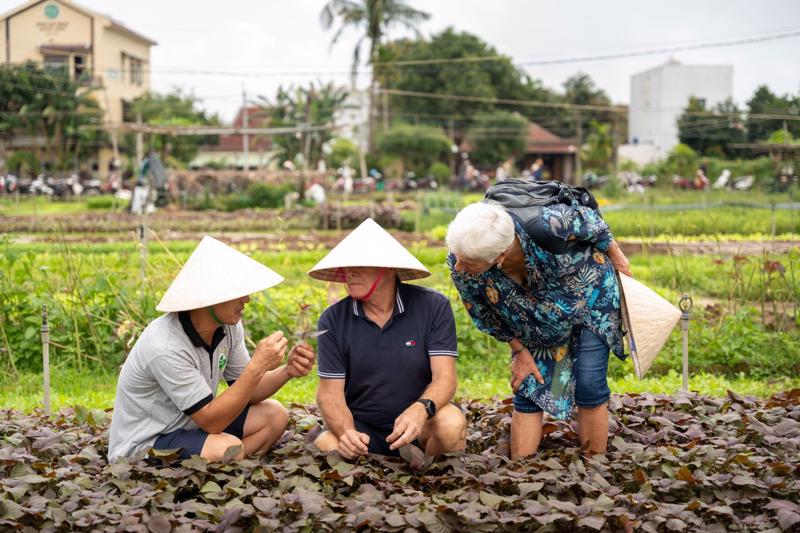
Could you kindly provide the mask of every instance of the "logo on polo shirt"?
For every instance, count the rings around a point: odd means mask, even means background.
[[[416,341],[412,339],[413,340],[409,340],[405,341],[405,346],[408,347],[412,347],[416,346]]]
[[[220,371],[223,371],[227,364],[228,358],[227,360],[227,355],[225,352],[221,352],[218,365]]]

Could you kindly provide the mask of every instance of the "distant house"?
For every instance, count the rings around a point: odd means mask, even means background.
[[[534,122],[530,122],[526,138],[526,147],[524,155],[518,159],[517,166],[522,170],[530,167],[536,159],[542,159],[545,171],[549,174],[549,178],[574,184],[577,152],[576,145],[573,140],[560,137]]]
[[[191,169],[211,168],[242,169],[246,167],[253,170],[264,168],[270,165],[276,153],[270,138],[263,135],[248,135],[248,154],[246,160],[244,153],[244,142],[245,136],[241,134],[219,135],[219,144],[203,146],[195,158],[188,164]],[[248,128],[261,128],[268,127],[269,117],[264,109],[254,106],[246,108],[248,116]],[[244,127],[244,117],[245,109],[241,108],[238,112],[232,125],[235,129]]]
[[[99,88],[92,93],[103,111],[103,122],[115,124],[123,122],[125,110],[130,102],[146,93],[150,87],[150,49],[156,42],[140,34],[117,20],[68,0],[30,0],[0,16],[0,62],[11,65],[32,61],[51,71],[62,73],[74,80]],[[110,146],[100,146],[91,166],[101,177],[107,174],[113,154]],[[24,144],[15,148],[28,149]]]

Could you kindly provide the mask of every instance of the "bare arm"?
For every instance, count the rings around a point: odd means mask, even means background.
[[[343,456],[350,458],[368,453],[369,436],[356,430],[352,414],[346,403],[344,391],[345,379],[320,379],[317,395],[317,401],[327,428],[338,438],[338,450]]]
[[[258,403],[270,397],[275,393],[292,378],[301,377],[307,375],[311,370],[314,364],[315,356],[313,349],[308,344],[304,344],[293,347],[288,356],[287,363],[273,370],[267,372],[261,377],[250,398],[249,403]]]
[[[431,382],[420,397],[430,399],[436,404],[437,411],[448,403],[454,396],[457,384],[456,358],[446,356],[435,356],[430,358],[432,377]],[[393,432],[386,438],[390,444],[390,449],[394,450],[413,441],[419,436],[427,419],[427,413],[423,404],[415,401],[396,418]]]
[[[259,342],[254,352],[253,357],[235,383],[212,401],[191,415],[192,420],[202,429],[211,434],[219,433],[231,423],[251,400],[254,392],[267,371],[274,369],[282,362],[288,341],[284,337],[282,332],[278,331]]]

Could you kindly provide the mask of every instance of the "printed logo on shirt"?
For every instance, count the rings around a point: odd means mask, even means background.
[[[416,346],[416,341],[412,339],[413,340],[409,340],[405,341],[405,346],[408,347],[412,347]]]
[[[223,351],[220,355],[218,366],[220,371],[223,371],[227,364],[228,359],[227,358],[227,354]]]

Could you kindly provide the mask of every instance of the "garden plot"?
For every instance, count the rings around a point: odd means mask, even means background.
[[[309,445],[319,421],[315,409],[294,405],[290,432],[267,457],[228,464],[209,464],[197,457],[177,463],[167,451],[147,461],[106,463],[108,414],[102,411],[65,410],[53,418],[0,410],[0,527],[42,530],[82,528],[113,531],[271,530],[304,531],[355,529],[446,531],[554,531],[558,530],[615,531],[737,531],[796,530],[800,522],[800,390],[792,390],[761,401],[730,394],[726,397],[632,395],[614,396],[611,402],[611,435],[608,455],[582,459],[574,428],[562,422],[546,424],[543,446],[534,458],[513,463],[508,456],[509,403],[466,403],[469,424],[466,453],[427,460],[412,449],[397,459],[367,457],[350,464],[335,454],[324,455]]]

